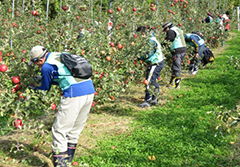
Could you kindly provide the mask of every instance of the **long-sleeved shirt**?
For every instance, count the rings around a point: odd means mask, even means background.
[[[199,52],[199,47],[205,44],[206,43],[200,44],[199,41],[202,40],[200,37],[194,34],[189,35],[191,36],[186,36],[185,34],[185,39],[186,43],[194,47],[194,52],[197,53]]]
[[[55,65],[51,65],[47,63],[44,63],[41,69],[41,73],[42,77],[41,82],[41,86],[35,88],[35,90],[42,90],[49,91],[52,85],[58,85],[58,83],[52,80],[58,78],[59,74],[58,73],[58,67]],[[69,88],[64,90],[63,92],[63,96],[66,97],[74,97],[81,96],[94,93],[95,91],[92,81],[93,80],[88,80],[74,84],[72,84]],[[49,52],[46,58],[47,59],[50,53]]]

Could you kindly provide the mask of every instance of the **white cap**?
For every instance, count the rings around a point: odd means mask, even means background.
[[[224,13],[222,17],[226,20],[228,20],[229,19],[227,15],[225,14]]]
[[[28,65],[30,65],[35,61],[37,61],[33,59],[37,59],[43,57],[47,51],[47,49],[46,49],[42,46],[35,46],[31,49],[30,54],[30,62],[29,60]]]
[[[173,26],[172,22],[165,22],[162,26],[163,30],[166,29],[166,28],[171,26],[172,24]]]

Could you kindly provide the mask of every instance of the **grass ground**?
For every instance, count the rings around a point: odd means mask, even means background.
[[[216,131],[215,127],[220,123],[213,114],[207,114],[208,111],[214,110],[221,105],[229,109],[234,108],[236,104],[240,102],[240,89],[239,80],[240,76],[239,71],[235,70],[231,65],[227,64],[228,56],[239,56],[240,33],[235,32],[232,39],[227,42],[225,47],[215,49],[214,53],[216,57],[215,61],[212,65],[208,65],[206,69],[201,69],[196,76],[187,75],[187,71],[183,70],[183,79],[180,90],[168,90],[166,86],[168,78],[164,79],[160,82],[161,86],[161,96],[158,106],[147,109],[140,109],[135,106],[141,103],[144,97],[144,85],[131,85],[131,90],[127,93],[121,96],[114,104],[112,103],[102,106],[95,112],[90,114],[88,121],[80,137],[76,154],[74,160],[79,162],[83,166],[109,167],[116,166],[134,166],[138,167],[145,166],[165,166],[169,167],[178,166],[201,166],[205,167],[222,166],[240,166],[238,131],[233,129],[231,134],[225,133],[216,136]],[[34,139],[34,132],[28,131],[16,132],[0,137],[0,166],[6,167],[15,166],[21,167],[28,166],[52,166],[51,161],[49,158],[51,136],[47,135],[45,139],[38,140]],[[54,118],[54,114],[48,117],[49,123],[46,125],[49,129]],[[17,149],[14,145],[19,141],[21,146],[16,154],[13,152]],[[40,143],[44,140],[48,141],[45,145]]]

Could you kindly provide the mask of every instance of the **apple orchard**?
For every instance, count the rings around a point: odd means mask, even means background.
[[[34,79],[34,75],[40,75],[40,68],[27,65],[30,49],[36,45],[42,45],[50,51],[62,52],[66,49],[70,49],[69,52],[80,55],[88,59],[93,68],[93,74],[92,78],[96,90],[92,110],[97,110],[106,102],[114,102],[120,94],[126,92],[132,82],[136,84],[143,84],[145,77],[145,64],[137,60],[136,58],[147,51],[147,40],[143,40],[140,34],[136,34],[136,28],[141,25],[145,25],[154,32],[158,40],[162,42],[165,36],[162,30],[162,24],[167,21],[171,21],[175,25],[182,29],[186,33],[197,31],[202,32],[205,36],[206,45],[211,48],[221,46],[222,42],[229,36],[223,29],[219,29],[220,25],[216,23],[202,23],[209,11],[216,15],[223,14],[227,11],[232,11],[232,6],[228,4],[224,4],[219,0],[212,1],[202,0],[183,0],[165,1],[167,0],[139,1],[132,0],[124,1],[114,1],[104,6],[100,1],[93,0],[89,1],[84,0],[79,2],[70,0],[62,1],[57,14],[53,17],[49,17],[47,11],[43,7],[42,0],[28,1],[19,0],[16,2],[0,3],[1,11],[0,21],[2,26],[0,33],[0,77],[1,81],[0,96],[0,109],[1,113],[0,122],[4,122],[4,126],[11,128],[26,128],[32,126],[29,120],[32,120],[43,114],[47,114],[52,110],[57,110],[59,102],[61,96],[61,92],[57,86],[53,86],[49,92],[40,91],[35,92],[29,88],[29,85],[36,86],[40,83]],[[162,48],[166,58],[164,69],[160,77],[170,76],[171,54],[167,48]],[[84,25],[89,34],[82,43],[76,38],[80,32],[79,25]],[[183,67],[188,67],[189,56],[188,55],[182,63]],[[188,53],[192,52],[189,47]]]

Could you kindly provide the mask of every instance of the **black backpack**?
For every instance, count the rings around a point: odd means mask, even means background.
[[[201,61],[203,65],[204,66],[209,63],[212,63],[214,60],[214,56],[210,49],[206,47],[205,48],[205,49],[203,53],[204,56],[203,57]]]
[[[69,70],[73,77],[84,79],[89,79],[92,75],[92,69],[91,65],[88,61],[88,60],[81,56],[68,53],[69,52],[62,52],[60,56],[61,60],[61,61],[68,69]]]

